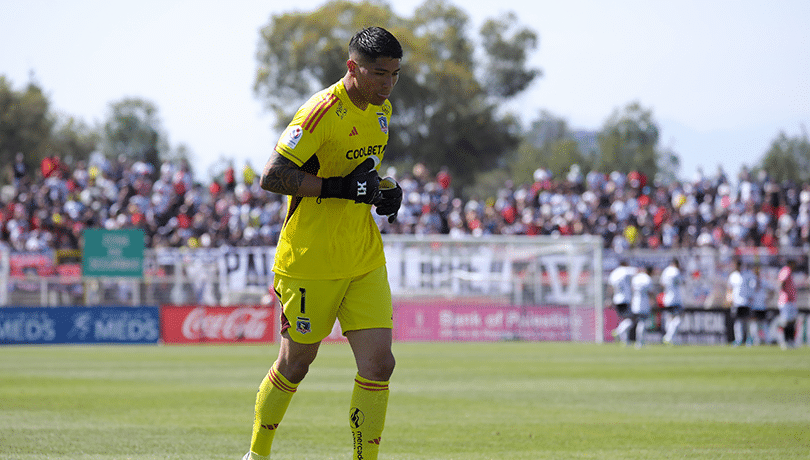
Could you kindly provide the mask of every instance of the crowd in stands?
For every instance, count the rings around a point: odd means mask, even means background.
[[[432,172],[419,163],[408,172],[384,171],[398,180],[404,191],[403,205],[394,224],[377,217],[382,233],[472,235],[601,235],[606,247],[619,251],[628,248],[676,248],[706,245],[714,247],[724,246],[808,247],[810,243],[810,184],[779,184],[763,173],[755,175],[744,169],[732,182],[720,168],[716,174],[657,186],[641,173],[580,173],[576,166],[564,177],[554,177],[545,169],[536,170],[533,184],[504,184],[495,197],[462,199],[455,193],[450,175],[445,171]],[[36,170],[27,169],[20,153],[0,194],[0,241],[15,251],[78,248],[84,228],[139,228],[144,230],[148,247],[199,247],[275,245],[286,213],[286,198],[260,189],[257,173],[247,164],[239,173],[231,166],[220,179],[205,184],[195,180],[187,163],[164,163],[158,170],[144,162],[101,160],[90,164],[80,161],[69,165],[54,156],[44,159]]]

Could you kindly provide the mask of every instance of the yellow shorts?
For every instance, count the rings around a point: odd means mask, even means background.
[[[349,279],[327,280],[313,280],[292,278],[276,274],[274,281],[274,289],[282,307],[281,322],[281,332],[287,331],[294,342],[307,344],[318,343],[330,334],[336,319],[340,321],[342,333],[355,330],[393,327],[392,312],[392,298],[385,265],[366,274]]]

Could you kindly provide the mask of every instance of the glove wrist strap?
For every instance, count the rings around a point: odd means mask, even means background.
[[[333,177],[331,178],[322,178],[322,184],[321,191],[319,196],[322,198],[339,198],[343,197],[342,189],[343,189],[343,177]]]

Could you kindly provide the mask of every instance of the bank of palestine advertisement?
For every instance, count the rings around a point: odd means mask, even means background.
[[[205,306],[188,305],[184,306],[163,306],[160,313],[162,336],[163,343],[266,343],[274,341],[277,328],[276,323],[276,309],[269,306]]]
[[[592,308],[570,308],[566,306],[515,306],[489,303],[442,300],[425,302],[405,301],[396,302],[394,312],[394,338],[399,341],[491,341],[514,340],[537,341],[594,341],[595,315]]]
[[[127,344],[156,344],[160,336],[159,309],[154,306],[128,307],[112,307],[98,306],[96,307],[8,307],[0,308],[0,344],[6,345],[29,344],[89,344],[104,343]]]

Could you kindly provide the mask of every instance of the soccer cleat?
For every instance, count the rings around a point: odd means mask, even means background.
[[[261,456],[251,452],[249,452],[245,454],[245,456],[241,459],[244,460],[269,460],[270,457],[268,455],[267,457]]]

